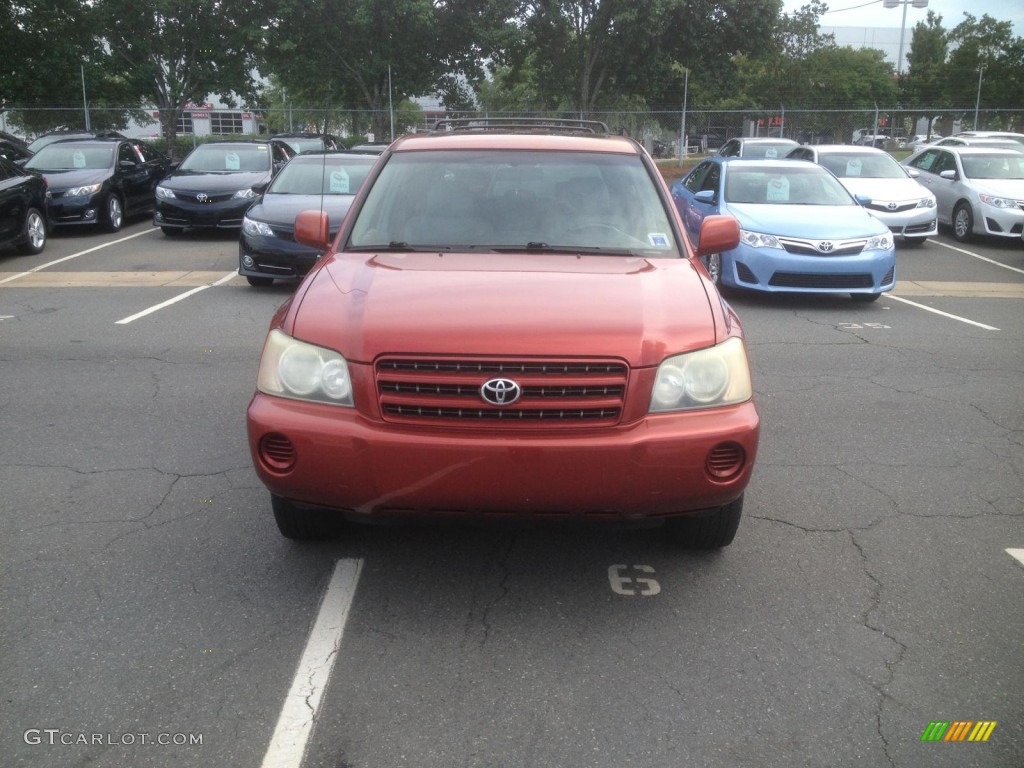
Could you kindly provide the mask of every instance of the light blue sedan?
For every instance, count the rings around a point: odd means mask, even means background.
[[[775,292],[849,293],[855,301],[872,302],[895,285],[895,241],[887,226],[874,217],[844,187],[827,169],[805,161],[712,157],[696,166],[688,175],[672,186],[672,195],[691,243],[697,244],[701,223],[708,215],[725,214],[737,218],[742,234],[737,248],[703,258],[704,265],[714,282],[720,286]]]

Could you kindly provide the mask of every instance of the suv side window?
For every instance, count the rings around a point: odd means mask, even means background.
[[[722,146],[719,152],[720,156],[740,156],[740,142],[736,139],[732,139]]]
[[[710,168],[713,164],[707,161],[705,161],[696,168],[686,179],[683,186],[692,193],[696,193],[702,189],[702,183]]]
[[[133,151],[132,146],[127,143],[120,143],[118,149],[118,163],[125,161],[129,161],[136,165],[139,165],[139,159]]]

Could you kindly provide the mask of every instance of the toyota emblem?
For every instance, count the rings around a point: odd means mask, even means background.
[[[514,381],[503,378],[495,378],[487,381],[480,388],[481,397],[487,402],[493,405],[500,406],[510,405],[518,400],[521,395],[521,387]]]
[[[196,196],[196,200],[203,203],[209,202],[210,198],[206,193],[198,193]]]
[[[898,203],[896,202],[889,202],[886,207],[890,210],[896,210],[898,207]]]
[[[835,246],[833,242],[829,241],[822,241],[818,243],[818,249],[820,252],[827,253],[831,252]]]

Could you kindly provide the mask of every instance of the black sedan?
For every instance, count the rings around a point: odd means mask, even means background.
[[[302,210],[323,210],[328,214],[332,235],[336,233],[356,194],[376,159],[373,154],[339,153],[305,153],[292,159],[266,190],[261,201],[255,204],[247,211],[242,223],[239,245],[239,271],[253,287],[270,285],[275,278],[300,278],[310,270],[321,254],[316,250],[300,244],[294,240],[294,220]]]
[[[131,139],[84,139],[80,140],[63,140],[46,145],[25,164],[25,168],[46,176],[51,195],[48,207],[50,220],[56,225],[100,225],[112,232],[119,231],[127,217],[153,210],[153,195],[157,184],[172,168],[167,157],[142,141]]]
[[[153,223],[170,237],[189,227],[220,228],[240,228],[246,209],[260,196],[255,187],[265,187],[293,154],[286,144],[277,140],[263,142],[251,141],[217,142],[200,145],[187,155],[178,168],[156,188],[156,204]]]
[[[49,195],[46,181],[42,176],[27,172],[5,159],[0,158],[0,247],[14,246],[25,254],[38,254],[44,249],[47,237],[46,203]]]

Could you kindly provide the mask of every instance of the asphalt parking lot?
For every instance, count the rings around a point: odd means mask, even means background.
[[[280,538],[248,454],[244,418],[268,321],[293,286],[254,290],[238,277],[235,234],[201,234],[168,239],[143,219],[117,234],[60,230],[38,257],[0,253],[0,526],[0,755],[3,766],[254,766],[297,767],[295,743],[308,737],[305,768],[681,767],[856,766],[1019,768],[1024,762],[1024,255],[1020,241],[958,244],[946,232],[918,248],[897,247],[898,290],[867,306],[843,296],[729,296],[746,329],[762,423],[761,450],[736,543],[717,555],[677,551],[653,529],[452,526],[365,528],[340,541],[303,546]],[[922,741],[931,722],[996,722],[986,741]]]

